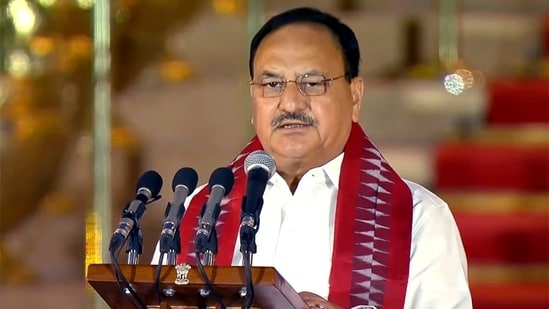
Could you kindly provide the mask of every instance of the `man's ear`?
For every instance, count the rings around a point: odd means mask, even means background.
[[[350,83],[352,101],[353,107],[352,118],[353,122],[358,122],[359,120],[360,110],[362,102],[364,91],[364,83],[362,78],[360,77],[356,77],[351,80],[351,85]]]

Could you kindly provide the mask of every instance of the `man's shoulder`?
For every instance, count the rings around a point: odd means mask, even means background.
[[[434,208],[443,207],[447,207],[447,203],[440,197],[431,190],[416,182],[407,179],[403,179],[409,188],[412,194],[414,208],[419,206],[424,207]]]
[[[412,238],[417,240],[418,236],[418,232],[422,230],[426,225],[433,224],[433,222],[449,222],[453,221],[451,211],[449,206],[445,201],[432,191],[417,183],[409,180],[404,180],[412,192],[413,204],[413,227]]]

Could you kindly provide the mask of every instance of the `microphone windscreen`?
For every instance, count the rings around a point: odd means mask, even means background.
[[[259,167],[265,169],[269,173],[269,178],[273,176],[276,170],[276,165],[273,157],[268,153],[262,150],[256,150],[248,155],[245,159],[244,166],[246,174],[252,169]]]
[[[218,185],[222,186],[225,190],[225,195],[227,195],[232,189],[234,182],[234,175],[230,168],[224,167],[219,167],[221,168],[217,168],[211,175],[208,184],[210,188],[210,190],[213,186]]]
[[[180,185],[184,185],[188,188],[189,192],[193,192],[195,190],[198,180],[198,175],[196,171],[192,168],[188,167],[184,167],[180,169],[179,169],[174,176],[172,183],[172,190],[175,192],[176,187]]]
[[[149,170],[144,173],[139,179],[136,186],[136,192],[143,188],[148,189],[151,193],[151,197],[155,197],[159,194],[163,184],[162,178],[159,173],[153,170]]]

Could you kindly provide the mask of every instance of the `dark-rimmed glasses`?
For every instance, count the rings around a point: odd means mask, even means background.
[[[261,92],[261,96],[265,98],[272,98],[281,96],[285,89],[287,84],[291,82],[295,83],[300,93],[304,96],[317,96],[325,94],[328,86],[333,81],[345,77],[345,74],[343,75],[331,78],[327,78],[321,74],[304,74],[299,76],[294,80],[286,80],[280,77],[272,76],[263,77],[260,81],[250,81],[249,85],[258,87]]]

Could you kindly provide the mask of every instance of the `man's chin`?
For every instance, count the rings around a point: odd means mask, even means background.
[[[298,160],[302,160],[308,158],[306,157],[310,157],[313,153],[311,149],[307,147],[294,147],[297,145],[292,145],[290,146],[277,149],[276,154],[277,152],[277,157],[280,157],[281,159]]]

